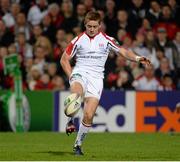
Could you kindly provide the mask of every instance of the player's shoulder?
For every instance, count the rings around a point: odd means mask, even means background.
[[[112,44],[116,46],[116,47],[120,47],[120,45],[118,41],[113,37],[110,36],[105,33],[101,32],[104,38],[105,39],[107,39],[105,40]]]
[[[85,34],[84,32],[80,34],[74,38],[74,39],[70,42],[74,44],[80,40]]]
[[[103,32],[101,32],[101,34],[106,40],[110,40],[113,41],[114,39],[114,38],[110,36]]]

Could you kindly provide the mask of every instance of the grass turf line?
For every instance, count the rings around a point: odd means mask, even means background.
[[[180,134],[166,134],[156,133],[152,134],[136,133],[89,133],[83,145],[84,156],[77,156],[73,155],[72,148],[76,136],[75,134],[68,137],[65,133],[41,132],[30,132],[28,133],[0,133],[0,160],[45,160],[57,161],[64,160],[70,160],[68,161],[76,160],[80,161],[89,160],[89,161],[96,160],[117,160],[121,161],[126,160],[126,161],[131,160],[144,160],[180,160],[180,156],[179,152],[180,148]]]

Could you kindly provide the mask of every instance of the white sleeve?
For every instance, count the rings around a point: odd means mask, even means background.
[[[114,52],[118,54],[120,50],[121,47],[120,46],[118,42],[112,37],[106,36],[108,39],[107,48],[108,46],[109,50]]]

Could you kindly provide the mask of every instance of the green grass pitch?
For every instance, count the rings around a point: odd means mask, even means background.
[[[50,160],[63,161],[67,160],[70,161],[76,160],[81,161],[87,160],[91,161],[106,160],[130,161],[135,160],[135,161],[146,160],[160,160],[162,161],[167,160],[171,161],[176,160],[180,160],[180,134],[164,134],[156,133],[152,134],[136,133],[89,133],[83,145],[84,156],[77,156],[73,155],[72,151],[72,147],[75,138],[75,134],[68,137],[65,133],[42,132],[32,132],[28,133],[0,133],[0,160],[19,160],[41,160],[46,161]]]

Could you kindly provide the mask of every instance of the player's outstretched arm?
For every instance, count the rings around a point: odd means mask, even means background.
[[[150,60],[147,58],[143,56],[139,56],[137,55],[133,52],[124,48],[121,48],[119,52],[119,53],[125,57],[126,58],[132,61],[135,61],[141,63],[146,66],[150,66],[151,64]]]
[[[72,68],[70,64],[70,62],[71,56],[70,56],[65,52],[64,52],[61,58],[60,63],[63,69],[68,77],[69,78],[72,72]]]

